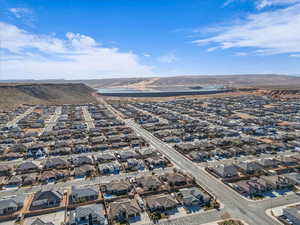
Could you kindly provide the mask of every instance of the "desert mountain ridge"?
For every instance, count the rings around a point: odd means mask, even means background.
[[[21,83],[83,83],[93,88],[112,88],[116,87],[120,88],[127,88],[146,89],[154,87],[181,86],[205,86],[218,85],[226,87],[237,87],[235,88],[244,87],[260,88],[263,87],[269,88],[291,87],[295,88],[300,87],[300,76],[283,75],[271,74],[245,74],[243,75],[191,75],[155,77],[117,78],[96,79],[84,80],[21,80],[15,81],[11,80],[3,81],[1,82],[8,82],[12,83],[16,82]]]
[[[81,83],[66,83],[60,84],[38,83],[2,83],[0,86],[0,91],[1,95],[0,102],[0,110],[11,109],[16,107],[22,104],[42,104],[46,105],[61,104],[74,104],[93,103],[97,102],[95,98],[92,94],[95,90],[86,85]]]

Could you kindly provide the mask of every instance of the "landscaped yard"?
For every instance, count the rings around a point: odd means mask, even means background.
[[[221,221],[223,222],[218,222],[218,225],[242,225],[244,224],[240,221],[236,220],[229,219],[231,220]]]

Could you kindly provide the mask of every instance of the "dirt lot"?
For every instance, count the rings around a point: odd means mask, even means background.
[[[238,91],[236,92],[231,92],[214,94],[204,95],[196,95],[184,96],[164,97],[154,97],[148,98],[142,97],[138,98],[130,97],[117,97],[105,96],[97,95],[95,92],[94,96],[99,99],[103,98],[106,102],[113,103],[134,102],[144,102],[149,101],[153,102],[170,101],[178,99],[193,99],[197,98],[199,99],[210,98],[223,97],[232,96],[251,95],[255,94],[260,95],[260,93],[259,92],[247,91]]]

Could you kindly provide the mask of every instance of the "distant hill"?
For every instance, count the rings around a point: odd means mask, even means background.
[[[111,79],[87,80],[80,81],[94,88],[115,87],[126,87],[128,86],[134,88],[146,89],[152,87],[182,86],[204,86],[219,85],[227,87],[245,87],[264,88],[268,87],[273,88],[284,87],[282,88],[291,87],[296,87],[300,88],[300,77],[294,76],[279,75],[275,75],[269,74],[271,75],[220,75],[216,76],[210,75],[188,76],[161,77],[151,78],[133,78]]]
[[[32,84],[6,83],[2,83],[0,86],[0,91],[1,95],[0,102],[0,109],[10,109],[15,107],[21,104],[78,104],[85,103],[96,102],[96,100],[92,95],[94,90],[86,85],[81,83],[73,84],[75,83],[57,84]]]
[[[104,79],[82,80],[30,80],[16,81],[12,80],[2,81],[0,79],[0,83],[5,82],[32,83],[83,83],[93,88],[127,87],[131,88],[146,89],[155,87],[178,86],[201,86],[220,85],[228,87],[252,87],[259,88],[264,87],[276,88],[281,87],[285,88],[287,87],[300,88],[300,76],[277,75],[275,74],[246,74],[244,75],[208,75],[178,76],[165,76],[157,77],[135,78],[118,78]]]
[[[267,86],[292,85],[300,85],[300,77],[289,76],[281,75],[226,75],[222,76],[187,76],[171,77],[161,78],[152,84],[153,85],[161,86],[168,85],[176,85],[174,86],[181,85],[219,85],[237,87],[260,87]]]

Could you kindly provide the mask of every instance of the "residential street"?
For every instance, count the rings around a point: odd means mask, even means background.
[[[92,129],[90,128],[95,128],[95,126],[92,118],[89,112],[88,113],[88,109],[87,106],[83,106],[82,108],[84,117],[87,127],[88,130]]]
[[[61,114],[62,110],[62,107],[60,106],[58,107],[57,107],[54,113],[49,119],[46,123],[44,128],[43,129],[40,133],[40,135],[44,133],[45,132],[51,131],[55,125],[58,119]]]
[[[19,115],[15,118],[7,123],[6,126],[9,127],[15,126],[19,121],[28,115],[32,112],[34,111],[35,107],[31,107],[27,109],[24,113]]]

